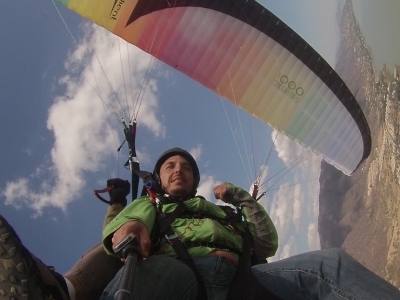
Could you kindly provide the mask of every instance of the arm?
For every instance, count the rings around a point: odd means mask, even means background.
[[[254,252],[258,260],[263,260],[274,255],[278,247],[278,235],[275,227],[269,216],[261,205],[246,191],[239,187],[237,187],[230,183],[224,183],[214,188],[214,193],[216,198],[233,205],[242,208],[243,215],[250,231],[254,239]]]
[[[154,224],[156,213],[155,207],[153,206],[148,197],[142,197],[134,201],[120,212],[103,230],[103,244],[105,249],[108,254],[113,254],[113,247],[120,241],[130,233],[134,233],[137,237],[141,246],[142,254],[145,257],[150,247],[150,233]]]
[[[103,230],[124,208],[125,207],[121,205],[123,204],[113,204],[108,206],[107,213],[104,219],[103,224]]]

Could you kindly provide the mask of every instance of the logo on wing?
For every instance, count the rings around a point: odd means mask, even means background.
[[[275,79],[273,85],[277,88],[289,98],[296,103],[300,102],[305,92],[303,88],[297,85],[295,81],[290,79],[287,75],[283,74],[280,73]]]
[[[110,13],[110,20],[117,20],[117,17],[122,7],[125,2],[125,0],[115,0]]]

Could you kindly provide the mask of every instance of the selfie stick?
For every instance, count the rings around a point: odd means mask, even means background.
[[[132,298],[133,286],[133,282],[136,265],[138,260],[139,244],[134,234],[130,234],[119,243],[117,245],[114,249],[114,252],[120,257],[125,259],[125,263],[118,289],[114,296],[114,300],[130,300],[134,298]]]

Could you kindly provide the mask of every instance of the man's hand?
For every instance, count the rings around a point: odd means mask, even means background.
[[[127,201],[126,197],[130,192],[130,185],[129,181],[120,179],[121,178],[113,178],[115,179],[111,179],[107,180],[107,187],[111,187],[112,188],[109,192],[110,200],[110,205],[119,204],[123,207],[127,206]]]
[[[255,201],[248,192],[239,187],[235,186],[230,183],[226,182],[214,187],[214,194],[216,199],[219,199],[226,203],[230,204],[237,207],[241,206],[246,205],[245,203],[251,202]]]
[[[146,225],[138,221],[130,221],[121,226],[113,235],[112,240],[113,248],[121,241],[131,233],[135,234],[135,235],[139,242],[141,255],[143,257],[148,257],[150,249],[151,243],[149,230],[147,229]]]
[[[232,195],[228,192],[228,188],[226,183],[223,183],[214,187],[214,195],[216,199],[219,199],[225,202],[229,203],[229,199]]]

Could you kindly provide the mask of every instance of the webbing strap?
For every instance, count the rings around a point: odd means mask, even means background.
[[[174,231],[171,226],[171,225],[178,215],[183,211],[187,209],[185,205],[181,201],[178,205],[174,212],[167,217],[161,212],[159,212],[157,219],[160,229],[160,236],[165,236],[170,245],[171,245],[181,260],[190,267],[194,274],[196,278],[198,285],[198,294],[197,299],[202,300],[207,299],[207,295],[204,281],[196,267],[192,258],[178,235]]]
[[[186,248],[179,238],[176,238],[179,240],[172,242],[172,244],[171,244],[181,260],[189,266],[193,272],[196,278],[196,280],[198,284],[198,294],[197,299],[203,300],[201,299],[207,299],[207,295],[204,281],[197,268],[192,258],[188,252]]]
[[[220,244],[212,242],[184,242],[184,246],[185,244],[186,248],[199,247],[206,247],[213,248],[230,252],[234,253],[240,256],[241,254],[242,253],[238,250],[230,247],[228,247],[225,245]]]
[[[262,285],[254,275],[251,269],[251,258],[253,250],[253,239],[249,231],[246,226],[246,231],[243,235],[243,251],[240,257],[235,275],[231,283],[231,286],[228,292],[227,299],[232,300],[256,300],[260,299],[267,300],[283,300],[277,296],[273,294]]]
[[[179,215],[183,212],[187,210],[187,209],[186,205],[182,202],[179,202],[176,208],[172,213],[168,214],[168,215],[163,213],[160,211],[158,216],[163,218],[162,223],[163,226],[160,227],[160,232],[163,234],[165,234],[166,230],[171,227],[171,225]]]

